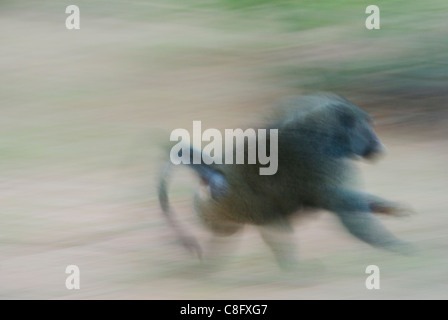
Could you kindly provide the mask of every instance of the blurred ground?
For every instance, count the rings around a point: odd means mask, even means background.
[[[364,28],[365,8],[354,1],[346,1],[343,7],[334,7],[324,0],[320,6],[304,1],[301,7],[285,0],[273,8],[268,0],[255,7],[251,1],[219,1],[215,8],[206,1],[109,1],[107,7],[78,0],[81,11],[81,31],[65,30],[65,8],[68,4],[42,0],[40,4],[5,2],[0,3],[0,242],[0,298],[131,299],[382,299],[448,298],[448,217],[446,213],[448,143],[447,74],[447,3],[434,0],[432,6],[410,1],[381,6],[382,30],[370,32]],[[329,89],[343,95],[372,113],[377,120],[377,131],[391,152],[376,165],[360,164],[368,191],[411,204],[419,214],[407,219],[381,219],[395,234],[416,244],[422,250],[414,257],[401,257],[373,249],[353,239],[341,230],[330,214],[322,213],[310,221],[297,221],[297,239],[304,264],[318,265],[319,272],[311,280],[296,284],[279,281],[279,273],[270,253],[252,227],[246,229],[233,258],[221,272],[205,277],[192,273],[198,263],[175,244],[173,235],[162,219],[155,192],[155,183],[160,167],[160,144],[166,143],[172,129],[181,127],[191,130],[192,120],[202,120],[203,127],[230,128],[250,125],[271,105],[283,95]],[[174,206],[187,223],[195,225],[189,199],[195,178],[181,171],[179,179],[172,187]],[[370,291],[365,288],[365,267],[371,264],[379,265],[381,272],[381,290]],[[81,271],[81,290],[70,291],[65,288],[65,266],[77,264]]]

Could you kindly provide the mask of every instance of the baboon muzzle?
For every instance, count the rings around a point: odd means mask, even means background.
[[[370,160],[374,160],[380,156],[386,153],[387,149],[384,145],[379,139],[375,139],[369,146],[365,151],[362,156],[364,158]]]

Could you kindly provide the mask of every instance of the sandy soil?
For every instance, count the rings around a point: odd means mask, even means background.
[[[199,263],[176,244],[172,233],[162,218],[155,194],[155,185],[161,162],[160,145],[166,142],[172,129],[182,127],[190,129],[192,120],[202,120],[205,127],[223,128],[249,124],[269,105],[292,90],[278,85],[275,78],[266,78],[264,67],[281,58],[296,56],[291,50],[261,51],[256,48],[266,34],[253,32],[239,35],[221,33],[193,24],[177,24],[161,21],[150,23],[127,23],[111,18],[85,20],[80,32],[68,32],[64,27],[64,16],[14,10],[2,13],[0,30],[12,30],[2,36],[0,67],[2,85],[0,129],[1,153],[0,204],[0,298],[7,299],[381,299],[448,298],[448,218],[446,211],[448,143],[446,137],[447,114],[442,109],[433,120],[412,128],[412,123],[392,125],[386,121],[394,109],[371,110],[380,117],[378,132],[390,150],[388,156],[375,165],[360,164],[367,190],[411,205],[418,213],[413,217],[400,219],[382,218],[385,224],[397,235],[414,243],[420,250],[415,256],[404,257],[373,249],[346,234],[329,213],[318,213],[315,218],[297,221],[297,238],[303,263],[316,271],[291,278],[281,274],[254,228],[245,230],[228,263],[222,270],[206,276],[200,273]],[[191,211],[190,195],[197,181],[189,173],[181,171],[171,191],[175,209],[205,242],[206,236],[199,228]],[[72,264],[79,266],[81,273],[81,290],[67,290],[65,268]],[[379,266],[381,273],[381,290],[367,290],[365,268],[372,264]],[[359,53],[348,45],[338,49],[354,55]],[[310,60],[332,58],[315,53]],[[303,41],[315,42],[310,35],[303,35]],[[270,39],[275,43],[289,40],[287,35],[280,40]],[[194,43],[189,51],[184,43]],[[248,50],[247,41],[256,47]],[[323,34],[337,31],[319,30]]]

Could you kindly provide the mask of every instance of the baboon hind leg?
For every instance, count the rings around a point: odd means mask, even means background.
[[[208,220],[206,224],[207,229],[210,231],[210,236],[205,248],[205,258],[203,261],[203,265],[206,269],[211,271],[217,269],[230,260],[239,239],[236,235],[243,227],[243,224],[238,223],[224,219],[218,219]]]
[[[292,225],[287,221],[282,220],[278,222],[259,227],[260,234],[265,243],[270,247],[280,268],[285,271],[292,271],[297,269],[298,265],[298,252],[294,237],[294,231]]]

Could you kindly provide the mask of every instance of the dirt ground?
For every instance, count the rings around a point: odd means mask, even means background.
[[[406,115],[413,121],[389,122],[399,116],[393,106],[376,110],[370,102],[369,109],[378,118],[377,131],[389,150],[388,155],[375,165],[360,163],[366,189],[373,193],[410,204],[418,214],[402,219],[382,218],[383,222],[398,236],[415,244],[420,250],[415,256],[400,256],[374,249],[354,239],[342,230],[331,214],[323,212],[313,218],[297,220],[297,238],[303,263],[315,271],[292,280],[280,273],[271,255],[254,228],[246,228],[227,265],[212,275],[201,275],[198,262],[180,247],[162,217],[155,191],[162,158],[159,147],[168,141],[171,130],[182,127],[191,130],[192,120],[202,120],[203,127],[230,128],[253,123],[266,108],[286,94],[301,92],[279,84],[277,77],[267,78],[266,68],[274,66],[276,60],[297,57],[293,49],[283,47],[294,35],[285,35],[278,39],[272,34],[254,31],[232,34],[206,28],[199,23],[180,21],[125,22],[112,17],[84,16],[81,30],[70,32],[64,28],[65,15],[13,9],[1,12],[0,26],[2,42],[0,53],[0,208],[0,299],[417,299],[448,299],[448,218],[446,211],[448,144],[447,135],[448,113],[446,107],[429,114],[424,112]],[[191,211],[190,197],[196,182],[194,176],[180,170],[171,194],[176,211],[199,235],[201,242],[206,240]],[[81,286],[80,290],[67,290],[65,267],[74,264],[81,269]],[[380,268],[381,290],[367,290],[365,268],[373,264]],[[324,28],[300,35],[303,43],[313,44],[317,35],[330,39],[341,30]],[[320,44],[314,52],[300,52],[302,60],[336,59]],[[344,60],[365,51],[349,44],[336,48],[345,51]],[[277,49],[258,49],[266,37]],[[362,106],[363,98],[353,93],[354,100]],[[417,103],[426,104],[424,96]]]

